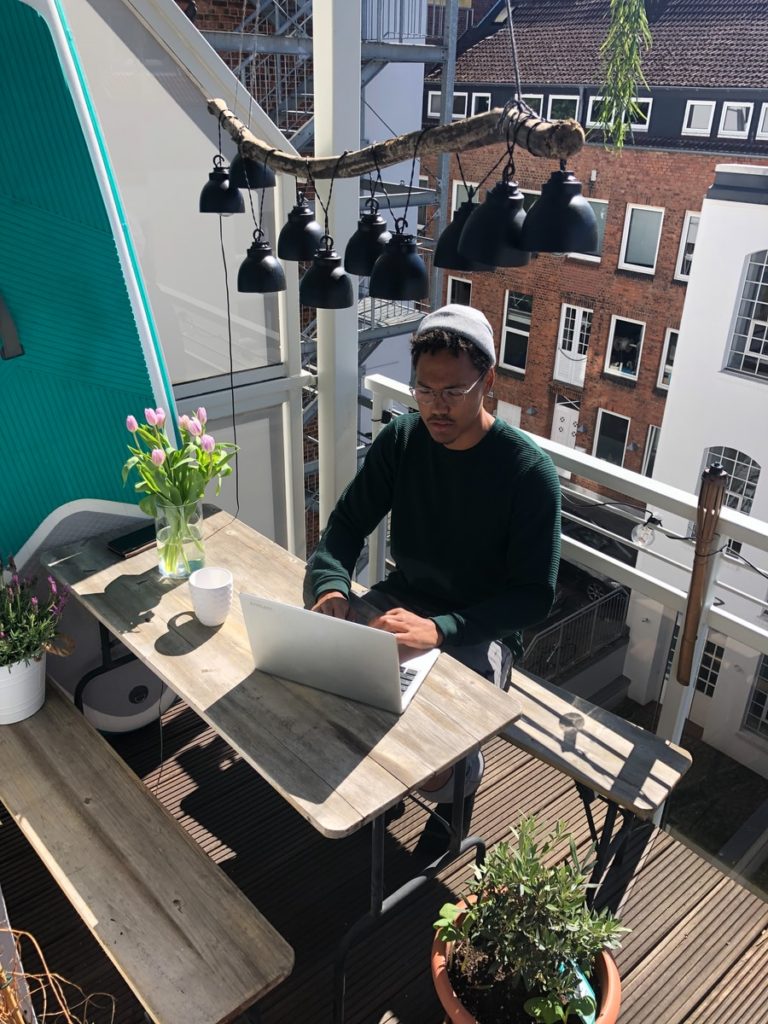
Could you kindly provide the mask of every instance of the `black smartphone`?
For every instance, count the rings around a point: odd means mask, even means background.
[[[123,558],[139,553],[153,546],[156,540],[156,536],[154,522],[125,534],[120,535],[107,541],[107,546],[109,550]]]

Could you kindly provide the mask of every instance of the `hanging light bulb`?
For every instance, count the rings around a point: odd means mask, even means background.
[[[238,150],[230,165],[229,171],[231,187],[255,190],[275,187],[276,181],[274,172],[267,166],[266,161],[250,158],[243,155],[242,151]]]
[[[446,269],[470,271],[479,271],[493,269],[488,263],[482,263],[469,259],[459,251],[459,241],[465,226],[472,213],[477,209],[477,205],[471,197],[474,193],[470,190],[470,199],[464,202],[455,213],[451,222],[440,235],[436,245],[433,264],[438,267]]]
[[[293,261],[307,261],[313,259],[315,253],[320,247],[324,235],[322,226],[315,220],[313,208],[306,201],[304,191],[299,191],[296,204],[288,215],[287,222],[283,227],[278,238],[277,254],[282,259]]]
[[[638,524],[631,530],[631,538],[633,542],[639,546],[644,547],[650,546],[656,538],[654,526],[661,526],[661,520],[649,513],[648,518],[644,523]]]
[[[588,254],[595,252],[598,242],[598,229],[596,217],[592,208],[581,192],[581,184],[565,166],[565,161],[561,161],[560,169],[552,173],[549,181],[543,184],[540,197],[529,210],[522,232],[522,244],[524,248],[533,252],[565,253],[576,252]]]
[[[326,234],[321,237],[322,246],[315,252],[312,265],[304,275],[300,283],[299,296],[301,304],[322,309],[350,308],[355,302],[352,280],[342,267],[342,260],[333,247],[334,243],[331,237]]]
[[[264,234],[258,227],[253,236],[254,241],[248,250],[245,258],[238,271],[237,286],[239,292],[248,293],[271,293],[285,290],[286,282],[283,267],[273,255],[271,247],[265,239]]]
[[[213,159],[214,169],[209,175],[209,179],[201,191],[199,202],[199,213],[212,213],[227,216],[245,211],[244,201],[238,190],[231,186],[228,170],[223,166],[225,160],[221,154],[216,154]]]
[[[395,232],[387,243],[383,254],[377,259],[370,276],[369,293],[371,297],[394,300],[407,300],[425,298],[429,292],[429,283],[427,270],[422,258],[418,255],[415,236],[403,233],[403,229],[408,226],[405,218],[399,218],[395,223]]]
[[[379,202],[371,196],[364,204],[367,209],[360,218],[357,229],[348,242],[345,250],[344,267],[350,273],[370,277],[375,262],[384,251],[386,244],[392,237],[387,228],[385,220],[378,214]]]
[[[461,233],[458,244],[458,253],[467,260],[496,267],[517,267],[527,265],[530,261],[530,253],[522,246],[522,234],[527,215],[523,209],[524,197],[518,187],[517,182],[509,179],[512,166],[508,165],[501,180],[487,194],[483,204],[476,204]]]

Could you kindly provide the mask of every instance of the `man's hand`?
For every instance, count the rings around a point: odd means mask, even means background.
[[[408,647],[418,650],[424,650],[439,646],[443,639],[442,633],[431,619],[421,617],[403,608],[394,608],[371,620],[369,625],[393,633],[399,645]]]
[[[327,615],[344,619],[352,618],[350,604],[347,598],[343,593],[336,591],[329,591],[322,594],[314,605],[311,610]]]

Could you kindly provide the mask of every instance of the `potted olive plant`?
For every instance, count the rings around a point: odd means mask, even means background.
[[[432,949],[432,971],[436,990],[446,1012],[446,1019],[457,1024],[494,1024],[538,1021],[542,1024],[614,1024],[620,1005],[620,979],[609,950],[618,947],[620,935],[626,931],[608,911],[597,912],[587,907],[588,870],[579,861],[574,842],[562,821],[544,839],[537,838],[535,818],[528,817],[512,830],[516,843],[501,842],[490,851],[484,863],[475,867],[466,900],[445,904],[435,925],[437,933]],[[570,852],[566,859],[550,864],[563,845]]]

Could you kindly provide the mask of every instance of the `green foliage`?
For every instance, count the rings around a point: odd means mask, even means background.
[[[600,94],[603,98],[597,119],[597,128],[603,132],[605,140],[620,151],[630,130],[630,123],[642,120],[642,113],[635,100],[641,87],[648,87],[642,68],[642,60],[652,41],[644,0],[611,0],[611,20],[609,30],[600,50],[601,60],[601,81]]]
[[[465,911],[450,903],[444,905],[435,926],[441,939],[455,943],[453,965],[462,971],[477,958],[470,955],[470,948],[487,958],[484,973],[489,979],[521,980],[531,997],[524,1007],[535,1020],[550,1024],[565,1021],[569,1012],[593,1012],[593,999],[582,1000],[578,993],[580,979],[575,967],[589,975],[599,950],[617,948],[620,935],[626,931],[607,910],[596,912],[587,908],[588,866],[580,863],[574,842],[562,821],[543,839],[537,838],[535,818],[527,817],[512,831],[517,844],[502,842],[490,851],[484,863],[476,867],[468,890],[475,899]],[[570,856],[548,867],[561,847],[567,847]]]
[[[53,578],[49,576],[47,594],[38,596],[36,578],[24,577],[18,573],[13,558],[9,557],[6,569],[0,557],[0,667],[8,667],[20,662],[28,663],[41,657],[53,644],[57,636],[58,626],[65,600]]]

